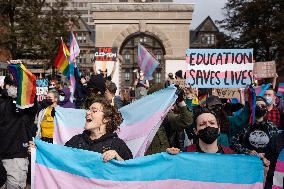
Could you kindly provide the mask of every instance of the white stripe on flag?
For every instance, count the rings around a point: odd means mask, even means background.
[[[203,64],[192,66],[189,64],[188,65],[188,70],[192,69],[197,70],[203,70],[218,71],[222,72],[229,71],[238,71],[249,70],[253,70],[253,64],[251,63],[247,64],[236,64],[218,65],[205,65]]]
[[[276,171],[274,173],[273,181],[273,185],[281,187],[283,187],[283,183],[284,173],[283,173]]]

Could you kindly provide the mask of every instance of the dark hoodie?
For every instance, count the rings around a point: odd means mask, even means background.
[[[8,96],[7,97],[4,89],[0,98],[0,158],[5,159],[20,158],[24,158],[29,156],[28,151],[28,141],[32,140],[32,129],[36,112],[37,103],[35,99],[35,104],[32,108],[20,109],[16,108],[15,100]]]
[[[65,146],[82,149],[95,152],[102,153],[109,150],[114,150],[118,153],[121,158],[125,160],[132,159],[133,157],[131,152],[123,140],[119,138],[118,137],[116,133],[112,133],[106,134],[102,136],[98,139],[92,140],[90,138],[90,131],[85,131],[81,134],[77,135],[73,137],[67,142],[66,142]]]
[[[65,97],[63,101],[59,101],[58,105],[61,107],[66,108],[75,108],[75,104],[70,101],[70,99],[71,93],[69,88],[64,88],[60,91],[63,92],[65,95]]]

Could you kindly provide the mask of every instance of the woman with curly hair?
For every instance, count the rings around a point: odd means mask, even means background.
[[[118,138],[118,136],[115,132],[123,120],[121,115],[115,107],[111,106],[109,102],[102,97],[99,98],[88,100],[85,105],[89,108],[87,111],[86,116],[85,131],[81,134],[77,135],[73,137],[67,142],[66,142],[65,146],[87,150],[97,152],[103,154],[103,159],[105,162],[109,161],[113,159],[120,160],[125,160],[133,158],[132,154],[128,147],[122,139]]]

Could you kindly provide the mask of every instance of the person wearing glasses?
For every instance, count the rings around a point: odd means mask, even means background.
[[[83,133],[75,136],[70,139],[65,145],[69,147],[82,149],[96,152],[101,153],[105,162],[115,159],[120,161],[125,160],[132,159],[133,157],[131,152],[124,141],[118,137],[116,132],[123,120],[121,115],[116,108],[111,105],[104,97],[96,97],[94,101],[86,102],[85,106],[89,107],[86,113],[86,121]]]
[[[103,161],[107,162],[113,159],[120,161],[131,159],[134,158],[130,150],[122,139],[119,138],[116,132],[119,128],[119,125],[122,123],[123,119],[121,115],[116,108],[111,105],[103,96],[98,96],[100,97],[89,98],[87,102],[84,103],[85,107],[89,107],[86,113],[86,121],[83,133],[73,136],[70,140],[65,143],[65,146],[75,148],[101,153],[103,157]],[[29,148],[29,152],[31,152],[31,148],[35,148],[35,143],[32,141],[30,141]]]

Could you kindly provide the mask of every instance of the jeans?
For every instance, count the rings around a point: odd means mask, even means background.
[[[28,158],[15,158],[13,159],[3,159],[2,161],[5,168],[7,172],[7,180],[6,184],[0,189],[21,189],[25,188],[26,184],[29,161]]]

